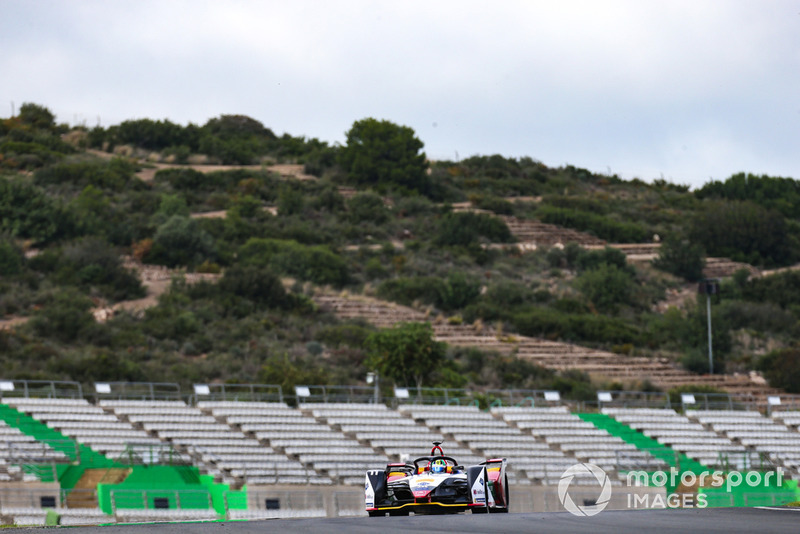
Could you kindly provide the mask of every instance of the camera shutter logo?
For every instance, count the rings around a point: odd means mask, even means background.
[[[609,503],[612,492],[611,481],[603,469],[591,463],[579,463],[568,468],[562,475],[559,481],[558,488],[558,496],[561,503],[567,511],[576,516],[593,516],[604,510]],[[599,496],[596,500],[595,505],[587,506],[582,506],[576,505],[568,493],[571,482],[576,475],[584,475],[589,474],[593,475],[602,489]]]

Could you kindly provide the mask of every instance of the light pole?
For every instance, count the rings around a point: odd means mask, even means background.
[[[709,373],[713,375],[713,359],[712,336],[711,307],[711,296],[719,293],[719,279],[705,279],[700,282],[698,290],[700,294],[705,294],[707,298],[707,314],[708,336]]]
[[[367,384],[374,384],[374,403],[377,404],[379,403],[379,373],[376,371],[372,372],[368,372],[366,378]]]

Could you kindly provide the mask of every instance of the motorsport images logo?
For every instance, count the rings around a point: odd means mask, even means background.
[[[567,511],[576,516],[580,516],[589,517],[598,514],[604,510],[610,501],[612,490],[611,481],[603,469],[591,463],[578,463],[568,468],[562,475],[559,481],[558,488],[558,496],[561,503]],[[571,483],[576,476],[582,477],[586,475],[592,475],[596,480],[602,489],[599,496],[593,505],[576,505],[568,492]]]

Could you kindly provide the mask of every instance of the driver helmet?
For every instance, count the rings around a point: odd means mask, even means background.
[[[447,465],[445,460],[441,459],[437,459],[431,462],[431,473],[442,473],[446,472]]]

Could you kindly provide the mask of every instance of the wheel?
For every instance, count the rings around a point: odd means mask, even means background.
[[[369,517],[383,517],[385,516],[385,512],[379,510],[377,511],[368,511]]]
[[[503,495],[503,507],[495,507],[491,509],[491,513],[508,513],[510,504],[509,499],[508,479],[506,474],[504,478]]]

